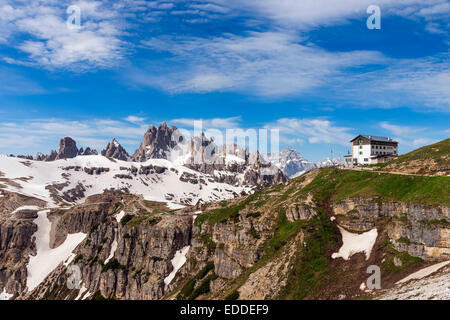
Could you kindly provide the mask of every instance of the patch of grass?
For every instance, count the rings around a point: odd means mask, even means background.
[[[250,195],[245,199],[238,204],[230,207],[224,207],[220,208],[210,211],[204,213],[197,218],[195,222],[195,226],[201,226],[202,223],[206,222],[210,224],[223,223],[223,222],[232,221],[237,222],[239,221],[240,211],[247,205],[251,202],[258,200],[260,200],[261,192],[257,192],[251,195]],[[262,199],[263,201],[267,201],[268,197],[266,199]]]
[[[417,160],[424,160],[431,159],[435,160],[438,165],[444,165],[448,167],[449,164],[448,161],[450,153],[450,137],[444,140],[434,144],[423,147],[408,153],[401,156],[397,159],[392,162],[394,164],[400,164]]]
[[[210,234],[203,234],[205,235],[201,235],[201,239],[203,243],[204,243],[210,254],[213,253],[216,248],[217,244],[212,240],[212,235]]]
[[[251,227],[250,232],[253,238],[258,239],[260,238],[260,235],[259,234],[254,227]]]
[[[179,300],[187,299],[192,300],[199,296],[200,294],[205,293],[205,289],[209,293],[209,283],[218,277],[213,273],[211,278],[207,279],[194,291],[195,286],[197,282],[202,279],[212,270],[214,270],[214,262],[208,262],[196,275],[195,277],[191,279],[183,286],[178,295],[177,298]],[[198,288],[203,287],[200,289]]]
[[[227,200],[223,200],[218,203],[222,206],[220,207],[226,207],[228,205],[228,201]]]
[[[408,238],[404,237],[402,237],[396,240],[396,241],[400,243],[411,244],[411,242]]]
[[[156,225],[161,219],[160,217],[154,216],[154,213],[149,213],[147,212],[146,214],[138,216],[134,215],[125,215],[121,220],[121,222],[122,226],[127,225],[131,226],[132,227],[145,224],[148,225]]]
[[[158,257],[154,256],[150,258],[155,262],[163,261],[165,259]]]
[[[411,203],[438,204],[450,205],[450,181],[449,177],[441,177],[401,175],[375,172],[348,170],[341,170],[333,168],[322,169],[312,182],[299,191],[300,195],[305,195],[311,191],[317,203],[321,203],[328,196],[333,195],[332,199],[334,202],[342,200],[346,198],[380,198],[380,200],[395,201]]]
[[[120,264],[117,259],[113,259],[111,260],[103,266],[102,270],[102,274],[104,272],[106,272],[111,269],[111,270],[122,269],[120,270],[125,270],[126,268],[126,266]]]
[[[392,245],[389,245],[385,247],[386,252],[389,254],[389,258],[382,264],[383,269],[390,275],[394,274],[398,272],[415,264],[419,263],[423,261],[421,258],[412,256],[407,252],[400,252],[394,249]],[[402,266],[396,266],[393,261],[395,256],[402,261]]]
[[[90,233],[92,233],[96,231],[98,229],[99,225],[98,223],[96,224],[90,229]]]
[[[439,220],[425,220],[419,221],[423,224],[430,226],[436,225],[437,226],[443,226],[449,228],[450,228],[450,222],[449,222],[445,219],[441,219]]]
[[[290,240],[297,235],[300,231],[307,223],[301,221],[289,222],[286,217],[284,209],[279,209],[276,223],[273,229],[274,236],[265,243],[262,257],[252,266],[244,271],[239,277],[234,280],[225,296],[232,296],[237,289],[244,284],[250,275],[270,261],[280,255],[284,245]]]
[[[234,290],[234,291],[225,297],[224,300],[238,300],[240,295],[238,291],[236,290]]]
[[[213,273],[206,277],[201,283],[192,293],[189,297],[189,300],[193,300],[197,298],[199,296],[210,292],[210,282],[218,278],[218,277],[213,271]]]
[[[190,296],[194,290],[197,280],[194,278],[192,279],[190,279],[182,288],[177,296],[177,300],[183,300]]]
[[[259,212],[251,212],[253,213],[249,213],[245,216],[248,218],[257,218],[261,216],[261,213]]]
[[[326,254],[328,249],[336,247],[336,237],[332,231],[332,226],[330,221],[322,208],[318,208],[319,215],[309,221],[309,225],[305,228],[307,232],[304,240],[307,246],[300,246],[299,251],[288,278],[286,286],[282,288],[279,294],[279,299],[302,299],[306,297],[319,298],[315,295],[321,288],[327,284],[321,281],[326,273],[330,261]]]
[[[74,264],[78,263],[79,261],[83,260],[83,256],[84,255],[80,254],[76,256],[74,260]]]
[[[133,217],[133,215],[126,214],[120,221],[121,225],[123,226],[127,224]]]

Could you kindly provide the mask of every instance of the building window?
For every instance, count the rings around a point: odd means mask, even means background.
[[[368,162],[368,158],[364,158],[364,162]]]
[[[361,151],[358,153],[361,155],[364,153]]]

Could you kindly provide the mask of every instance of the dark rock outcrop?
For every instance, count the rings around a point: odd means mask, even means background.
[[[87,147],[84,151],[83,148],[80,148],[78,152],[78,155],[84,155],[82,156],[92,155],[96,155],[98,154],[96,150],[94,148],[94,150],[89,147]]]
[[[102,150],[101,153],[102,156],[110,157],[116,159],[125,161],[129,160],[130,157],[126,150],[124,149],[116,139],[114,139],[107,145],[106,149]]]
[[[56,157],[56,159],[74,158],[78,155],[78,149],[76,145],[76,143],[73,139],[69,137],[66,137],[60,140],[59,148],[59,151]]]
[[[175,139],[174,132],[178,130],[175,126],[167,127],[166,121],[157,128],[151,124],[145,134],[142,142],[139,149],[136,150],[132,157],[134,161],[141,162],[151,159],[157,158],[160,159],[167,159],[169,155],[171,149],[175,147],[177,143],[182,141],[183,137],[179,135],[179,139]]]

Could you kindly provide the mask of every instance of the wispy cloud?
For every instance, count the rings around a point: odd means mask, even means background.
[[[155,61],[145,70],[133,70],[125,76],[139,85],[156,87],[173,93],[222,91],[243,92],[261,96],[275,96],[298,95],[317,87],[324,85],[346,68],[370,64],[381,63],[387,59],[377,52],[359,51],[336,53],[331,53],[309,44],[297,35],[285,32],[250,32],[247,36],[228,35],[212,38],[153,38],[142,42],[147,48],[157,51],[164,51],[171,54],[171,58],[165,61],[171,66],[165,70],[163,65],[157,65],[157,69],[163,71],[161,75],[153,73]]]
[[[317,118],[318,119],[308,118],[284,118],[276,120],[276,121],[265,126],[267,128],[280,130],[280,138],[284,143],[291,144],[299,144],[306,141],[311,144],[321,143],[342,145],[347,146],[349,140],[353,137],[352,130],[354,129],[339,126],[330,120]]]
[[[25,56],[20,59],[7,57],[3,60],[9,63],[27,64],[50,69],[59,68],[69,69],[75,72],[81,72],[91,68],[114,66],[126,53],[124,42],[121,38],[124,32],[117,12],[98,1],[80,1],[72,3],[47,0],[36,2],[24,2],[2,1],[4,5],[0,5],[0,25],[5,33],[1,41],[15,48]],[[67,28],[67,20],[69,15],[65,12],[69,5],[77,5],[81,10],[82,18],[80,29]]]
[[[265,19],[269,19],[274,23],[278,25],[298,28],[304,30],[312,27],[333,25],[345,23],[352,19],[360,19],[364,20],[367,16],[366,11],[369,5],[375,4],[381,6],[383,15],[400,15],[410,19],[418,17],[425,17],[429,19],[435,18],[439,15],[441,19],[445,19],[449,10],[445,0],[431,0],[427,1],[417,0],[379,0],[375,2],[372,0],[347,0],[343,1],[327,0],[280,0],[276,1],[270,0],[248,0],[244,2],[237,0],[210,0],[215,3],[219,4],[236,12],[241,12]]]
[[[412,147],[419,147],[433,143],[439,141],[435,137],[440,135],[435,132],[430,132],[431,129],[412,126],[407,126],[389,123],[390,122],[379,122],[380,127],[384,129],[388,132],[394,135],[396,140],[399,141],[402,147],[404,145]]]
[[[145,121],[147,119],[143,117],[133,116],[135,115],[130,115],[128,116],[123,120],[136,124],[139,124]]]
[[[194,121],[201,121],[201,124],[204,129],[224,129],[235,128],[239,126],[242,120],[240,116],[223,118],[201,119],[192,119],[186,118],[174,119],[169,122],[172,123],[190,128],[194,127]]]
[[[50,118],[52,119],[33,119],[16,122],[0,122],[0,150],[9,153],[18,151],[31,153],[40,152],[48,153],[50,150],[40,149],[44,146],[50,146],[54,149],[58,147],[59,139],[66,136],[70,136],[76,140],[79,146],[95,148],[99,151],[105,147],[112,138],[116,138],[127,147],[132,149],[138,146],[147,128],[146,124],[132,124],[123,121],[98,119],[82,121]]]

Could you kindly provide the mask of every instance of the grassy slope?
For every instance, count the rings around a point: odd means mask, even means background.
[[[381,170],[385,171],[402,172],[419,174],[430,175],[448,175],[450,172],[450,138],[449,138],[437,143],[423,147],[401,156],[393,162],[375,165],[375,167],[384,168]]]
[[[404,163],[409,162],[415,160],[419,160],[434,159],[438,164],[442,164],[449,165],[450,145],[450,138],[444,140],[434,144],[423,147],[401,156],[393,162],[396,163]]]
[[[332,195],[332,201],[337,201],[351,197],[360,197],[364,198],[373,197],[379,197],[383,200],[413,203],[436,204],[450,205],[450,177],[413,176],[374,172],[331,169],[323,169],[311,183],[299,192],[304,193],[310,192],[318,196],[322,199],[328,195]]]
[[[262,190],[255,194],[244,199],[236,205],[226,206],[204,214],[197,219],[196,224],[209,223],[213,224],[228,221],[237,221],[241,210],[250,205],[254,207],[261,203],[265,209],[270,205],[270,210],[277,213],[277,220],[274,225],[272,237],[266,242],[263,254],[258,262],[252,267],[248,269],[239,277],[230,283],[226,294],[236,296],[237,289],[245,282],[249,275],[279,255],[286,243],[302,230],[308,232],[305,241],[308,245],[304,247],[300,246],[294,268],[290,274],[288,284],[280,293],[278,298],[285,299],[298,299],[319,297],[327,285],[323,280],[329,272],[330,257],[324,253],[337,249],[337,236],[333,234],[331,224],[327,215],[327,211],[332,203],[350,197],[376,197],[383,201],[394,201],[435,205],[439,204],[450,205],[450,177],[439,177],[400,175],[376,172],[341,170],[332,168],[320,169],[312,181],[304,186],[302,184],[312,173],[290,180],[286,185],[282,184]],[[302,221],[290,222],[286,220],[285,210],[291,203],[300,202],[306,199],[308,194],[312,194],[317,207],[318,215],[310,221]],[[332,271],[339,273],[339,269]]]

